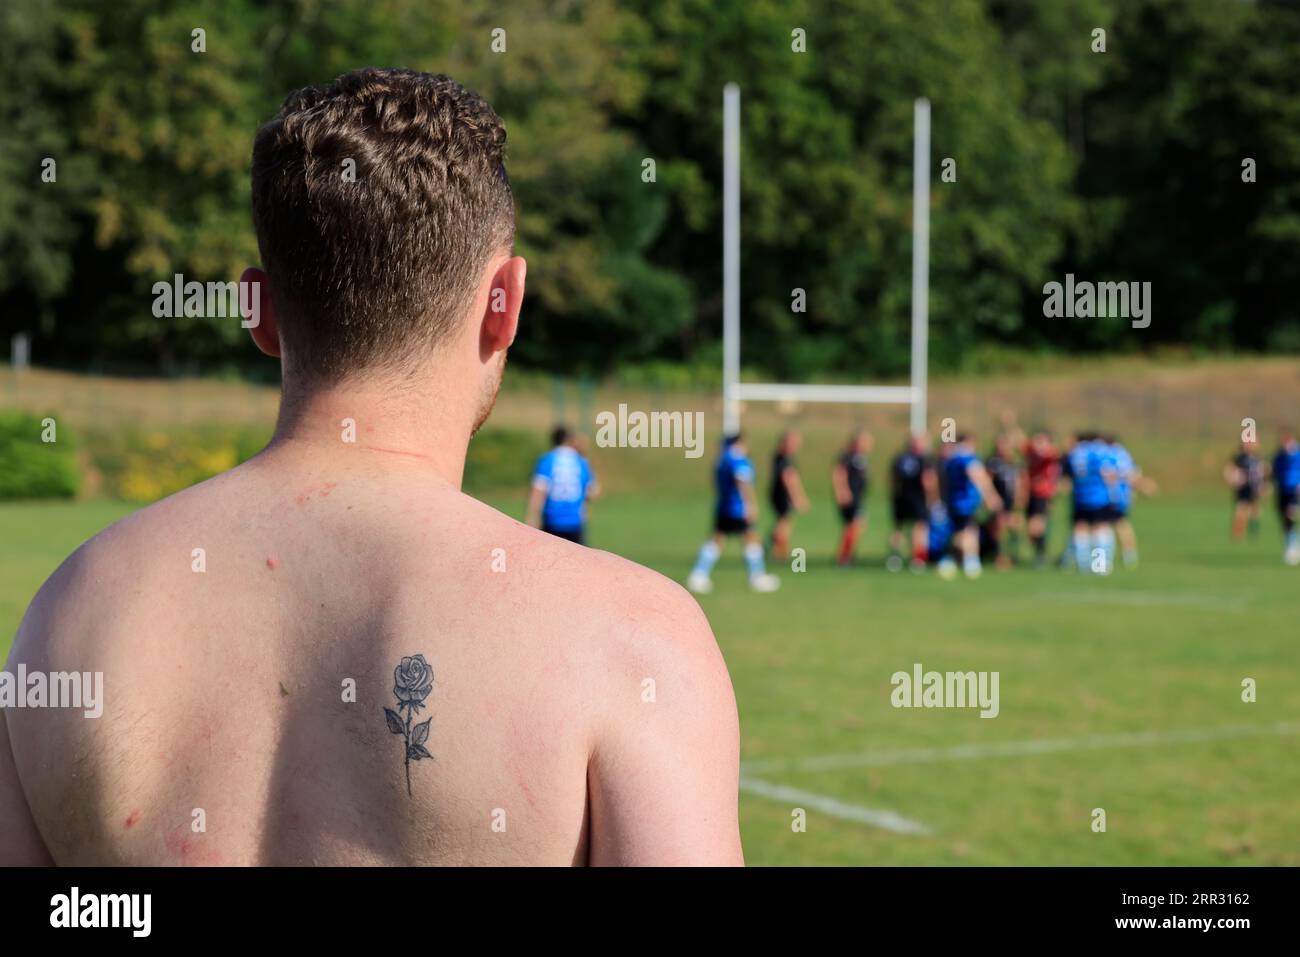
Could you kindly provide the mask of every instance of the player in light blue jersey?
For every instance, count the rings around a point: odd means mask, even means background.
[[[1129,515],[1134,495],[1140,492],[1146,495],[1154,494],[1156,484],[1142,473],[1128,450],[1116,436],[1110,435],[1104,439],[1110,449],[1115,475],[1111,502],[1114,527],[1124,565],[1132,569],[1138,565],[1138,553],[1136,533]]]
[[[1283,429],[1279,448],[1273,459],[1271,467],[1271,478],[1276,490],[1278,511],[1282,522],[1285,541],[1284,560],[1287,565],[1300,565],[1300,534],[1297,530],[1297,521],[1300,517],[1300,445],[1293,430]]]
[[[554,535],[579,544],[585,544],[587,502],[599,496],[599,486],[588,462],[576,446],[579,437],[571,435],[565,427],[557,427],[552,434],[552,448],[540,458],[534,470],[526,520],[528,524]]]
[[[756,476],[742,436],[734,435],[724,439],[722,450],[714,470],[716,498],[712,536],[701,548],[687,581],[687,586],[694,592],[702,594],[712,590],[711,572],[719,558],[726,538],[735,535],[741,536],[744,542],[744,557],[752,590],[763,592],[776,591],[780,580],[765,571],[763,548],[753,524],[758,513],[754,489]]]
[[[1079,571],[1109,574],[1113,566],[1115,540],[1112,498],[1116,474],[1113,453],[1097,432],[1080,432],[1066,457],[1065,474],[1071,481],[1073,505],[1072,534],[1074,565]]]

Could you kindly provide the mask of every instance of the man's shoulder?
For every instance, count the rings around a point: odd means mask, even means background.
[[[195,489],[188,489],[121,518],[80,545],[51,573],[33,598],[24,617],[14,647],[15,651],[32,650],[29,643],[56,632],[70,638],[85,632],[76,623],[107,619],[107,609],[120,599],[146,593],[160,571],[170,564],[191,568],[191,549],[178,559],[162,544],[169,539],[166,530],[183,526],[197,503]]]
[[[519,574],[508,579],[510,585],[521,588],[553,588],[557,579],[564,579],[579,587],[571,594],[576,601],[624,606],[649,602],[650,607],[676,608],[684,602],[698,611],[698,605],[683,587],[665,576],[617,554],[573,543],[525,524],[483,503],[471,499],[470,512],[482,540],[490,541],[500,540],[504,569],[511,569],[510,552],[514,551],[523,564],[518,565]]]
[[[527,607],[544,604],[555,622],[571,635],[588,637],[594,642],[616,650],[629,641],[688,647],[713,644],[713,634],[698,603],[682,585],[644,566],[613,553],[576,544],[527,525],[473,499],[470,511],[489,560],[496,559],[493,576],[500,591]]]

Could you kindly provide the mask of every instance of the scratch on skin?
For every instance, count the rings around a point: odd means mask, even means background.
[[[521,774],[518,781],[528,803],[533,810],[537,810],[537,804],[533,794]]]
[[[366,445],[358,447],[370,451],[380,452],[425,460],[430,460],[432,457],[426,454],[397,449],[392,449]]]
[[[271,570],[277,569],[280,565],[279,560],[273,556],[269,556],[266,560],[266,567]]]
[[[140,820],[141,812],[137,809],[131,812],[126,819],[124,825],[125,829],[130,829]]]

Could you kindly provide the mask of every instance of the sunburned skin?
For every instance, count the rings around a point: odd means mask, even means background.
[[[677,585],[620,559],[545,535],[472,500],[412,457],[384,471],[359,450],[288,442],[225,474],[123,520],[78,550],[45,585],[24,622],[7,668],[103,670],[106,708],[98,721],[58,710],[6,712],[14,767],[49,858],[67,864],[737,863],[735,708],[724,666],[699,608]],[[430,687],[395,684],[395,668],[421,655],[432,673]],[[206,572],[192,571],[193,547],[207,550]],[[493,549],[504,549],[505,572],[493,571]],[[643,701],[644,679],[654,680],[655,702]],[[192,831],[194,809],[204,811],[205,831]],[[400,735],[385,720],[388,709],[400,716]]]

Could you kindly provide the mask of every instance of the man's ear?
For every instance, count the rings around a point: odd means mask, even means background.
[[[240,310],[245,313],[241,318],[241,325],[248,329],[255,344],[266,355],[276,358],[281,357],[281,351],[277,320],[272,301],[268,276],[261,268],[249,267],[244,270],[240,279]]]
[[[517,330],[518,320],[524,294],[526,271],[526,262],[522,257],[514,256],[502,262],[491,277],[486,304],[481,322],[480,351],[482,358],[486,360],[491,354],[505,350],[513,343]]]

